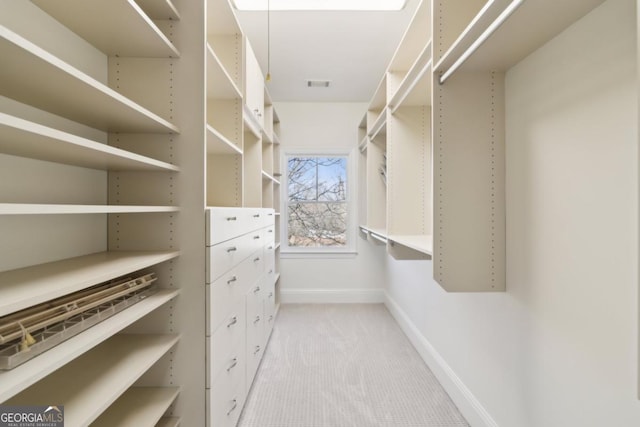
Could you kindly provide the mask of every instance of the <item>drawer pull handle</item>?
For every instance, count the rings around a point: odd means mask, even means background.
[[[237,317],[235,316],[233,317],[232,317],[230,321],[227,325],[227,329],[228,328],[236,324],[237,322]]]
[[[256,262],[260,261],[260,257],[257,257],[252,261]]]
[[[228,412],[227,411],[227,416],[229,416],[237,407],[237,401],[238,400],[234,399],[231,401],[233,402],[232,406]]]
[[[225,370],[228,372],[229,372],[236,366],[238,362],[237,363],[237,358],[233,358],[232,361],[231,365]]]
[[[231,217],[227,217],[226,220],[229,221],[236,221],[237,219],[237,217],[235,216]]]
[[[270,292],[268,298],[274,297],[273,296],[273,292]]]
[[[228,286],[229,285],[232,283],[237,281],[237,276],[234,276],[230,278],[227,282]]]
[[[273,233],[273,229],[269,229],[268,231],[269,233]]]
[[[257,287],[253,289],[255,290],[252,292],[257,293],[260,291],[260,286],[255,286]]]
[[[236,251],[237,251],[237,247],[229,247],[226,251],[228,252],[226,253],[230,253]]]
[[[255,240],[260,239],[260,237],[261,236],[257,235],[252,238]]]
[[[269,274],[272,274],[273,273],[273,269],[272,268],[269,272]]]
[[[269,250],[273,250],[275,248],[273,246],[269,246],[268,248]]]
[[[256,354],[259,352],[260,352],[261,349],[259,345],[257,346],[256,346],[253,354],[255,355]]]
[[[268,216],[272,216],[275,214],[272,213],[268,213]]]
[[[260,216],[260,214],[254,214],[253,217],[255,218],[259,218]]]
[[[270,315],[269,320],[270,321],[274,320],[273,319],[273,315]]]
[[[257,316],[256,317],[253,322],[255,324],[259,322],[260,321],[260,317],[259,315]]]

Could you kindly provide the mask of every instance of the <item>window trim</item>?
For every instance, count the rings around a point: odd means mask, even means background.
[[[282,172],[282,182],[280,186],[281,195],[280,199],[281,225],[280,230],[281,252],[282,258],[322,257],[339,255],[352,256],[357,253],[356,247],[357,229],[356,219],[357,215],[357,188],[356,181],[357,177],[355,149],[347,148],[326,148],[322,149],[298,148],[282,150],[281,158]],[[347,244],[343,247],[300,247],[288,245],[288,220],[287,216],[288,198],[288,164],[287,159],[292,156],[309,157],[325,157],[337,156],[346,157],[347,162],[347,224],[346,228],[347,236]]]

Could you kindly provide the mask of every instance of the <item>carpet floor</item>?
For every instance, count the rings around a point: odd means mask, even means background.
[[[291,304],[281,306],[271,338],[237,427],[459,427],[469,426],[450,398],[403,333],[383,304],[304,305]]]

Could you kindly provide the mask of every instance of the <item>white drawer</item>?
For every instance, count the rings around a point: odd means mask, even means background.
[[[206,208],[206,245],[209,246],[225,241],[246,233],[251,230],[246,209],[242,208]]]
[[[208,361],[209,369],[209,379],[215,378],[228,360],[231,350],[236,348],[244,343],[246,339],[246,312],[245,304],[242,302],[235,306],[231,312],[213,333],[209,340],[209,357]]]
[[[213,283],[206,286],[207,294],[207,313],[206,332],[208,336],[227,318],[231,310],[238,304],[244,302],[245,296],[249,289],[261,278],[263,267],[260,249],[235,267],[228,272],[224,274]]]
[[[275,210],[270,208],[264,209],[265,213],[264,212],[264,217],[263,226],[273,226],[275,222]]]
[[[262,339],[258,342],[247,342],[246,361],[247,366],[246,371],[246,391],[250,390],[254,378],[258,367],[263,356],[264,350],[264,330],[262,329]]]
[[[247,392],[246,385],[246,364],[244,358],[238,360],[237,365],[229,371],[229,374],[225,373],[220,376],[210,389],[206,390],[207,409],[209,422],[209,427],[235,427],[241,413],[245,400]]]
[[[269,216],[268,211],[272,211],[271,209],[253,208],[206,208],[206,245],[211,246],[264,227],[272,223],[270,219],[273,215]]]
[[[263,234],[259,229],[241,236],[206,248],[207,256],[206,268],[206,282],[211,283],[240,263],[254,252],[262,247],[264,240]]]

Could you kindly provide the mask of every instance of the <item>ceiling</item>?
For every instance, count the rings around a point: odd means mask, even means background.
[[[368,102],[373,95],[417,6],[418,0],[408,0],[404,10],[394,12],[316,11],[285,11],[271,12],[270,21],[271,32],[270,67],[271,81],[266,83],[273,101],[322,102]],[[265,75],[267,71],[267,13],[263,11],[236,11],[240,25],[248,38]],[[307,87],[307,79],[316,80],[331,80],[329,88]]]

